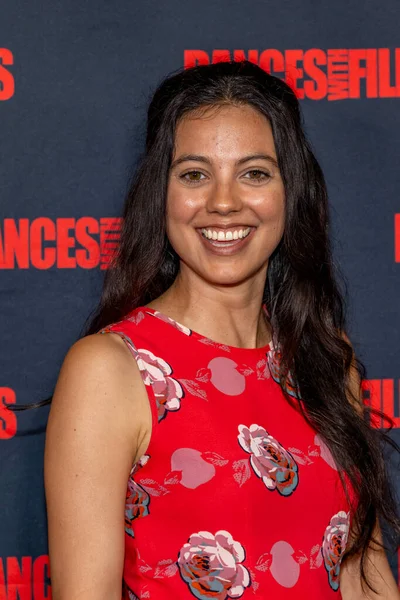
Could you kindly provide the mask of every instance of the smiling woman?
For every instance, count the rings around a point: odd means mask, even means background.
[[[45,477],[53,599],[136,599],[197,598],[201,600],[237,598],[316,600],[366,598],[400,598],[382,546],[379,518],[388,524],[397,545],[400,525],[382,454],[382,442],[391,440],[385,433],[372,428],[360,399],[360,382],[365,373],[347,337],[343,301],[335,276],[329,241],[329,208],[324,177],[304,134],[298,102],[288,85],[247,61],[194,67],[168,77],[158,87],[149,106],[145,154],[127,195],[120,248],[106,276],[101,302],[83,338],[73,345],[64,361],[54,393],[46,436]]]
[[[182,119],[177,126],[174,154],[176,158],[172,162],[168,187],[167,216],[167,236],[176,253],[184,258],[174,290],[181,280],[191,279],[191,293],[197,294],[196,288],[199,284],[203,289],[198,291],[203,295],[208,293],[202,287],[211,283],[222,285],[240,283],[252,269],[259,272],[257,288],[263,290],[268,260],[281,240],[284,229],[284,188],[277,162],[271,126],[266,118],[249,105],[223,105],[199,109]],[[237,293],[232,289],[232,302]],[[232,257],[223,262],[220,257]]]

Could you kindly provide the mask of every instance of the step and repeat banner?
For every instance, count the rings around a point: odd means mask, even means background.
[[[51,596],[43,480],[43,454],[48,408],[14,414],[4,409],[5,403],[31,403],[51,395],[63,358],[82,330],[99,297],[103,277],[121,229],[121,210],[129,178],[143,149],[146,108],[152,92],[163,77],[180,67],[245,57],[288,82],[296,89],[304,114],[306,130],[325,173],[331,198],[335,257],[348,282],[349,333],[357,353],[366,365],[368,378],[363,383],[365,400],[382,409],[396,421],[391,435],[400,444],[400,179],[399,156],[400,120],[400,39],[398,33],[400,10],[397,0],[378,4],[365,0],[348,5],[344,0],[335,3],[254,1],[223,0],[219,3],[172,0],[168,3],[41,0],[14,0],[2,5],[0,24],[0,296],[1,300],[0,403],[1,494],[0,509],[0,600],[48,600]],[[394,552],[388,556],[394,573],[398,578],[398,558]],[[392,461],[389,467],[399,493],[400,478]]]

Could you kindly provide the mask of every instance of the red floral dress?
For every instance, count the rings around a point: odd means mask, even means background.
[[[263,599],[327,600],[340,597],[339,582],[340,561],[347,543],[351,514],[333,458],[320,437],[306,422],[299,411],[286,400],[277,381],[277,361],[280,355],[271,344],[253,350],[219,344],[191,330],[151,308],[139,307],[122,320],[97,332],[102,334],[113,332],[121,336],[137,362],[147,392],[152,414],[152,435],[147,451],[132,468],[127,485],[125,516],[125,557],[123,577],[123,600],[186,600]],[[289,382],[288,391],[293,396],[297,395]]]

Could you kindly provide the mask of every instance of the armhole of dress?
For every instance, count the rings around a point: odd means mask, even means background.
[[[144,368],[143,362],[140,358],[139,352],[129,336],[126,335],[123,331],[107,327],[98,331],[97,334],[113,333],[118,335],[125,343],[135,360],[138,367],[145,390],[146,391],[150,407],[152,420],[152,427],[149,444],[145,453],[147,455],[158,430],[158,417],[157,400],[151,383],[145,383],[143,376],[144,373],[149,375],[147,371]],[[141,457],[139,457],[137,461],[138,462]],[[149,379],[151,381],[150,376]]]

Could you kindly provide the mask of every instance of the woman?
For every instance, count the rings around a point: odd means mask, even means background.
[[[400,598],[381,543],[378,517],[385,519],[396,537],[400,528],[381,453],[381,433],[369,427],[360,398],[360,382],[363,372],[346,335],[342,298],[335,280],[328,236],[328,205],[324,179],[303,132],[298,102],[288,85],[252,64],[234,62],[195,67],[167,78],[157,89],[149,107],[146,151],[126,201],[121,244],[112,268],[108,271],[100,306],[85,336],[69,349],[58,379],[49,418],[45,452],[45,477],[53,599],[60,600],[77,598],[110,600],[120,598],[123,577],[123,598],[180,599],[274,598],[318,599]]]

